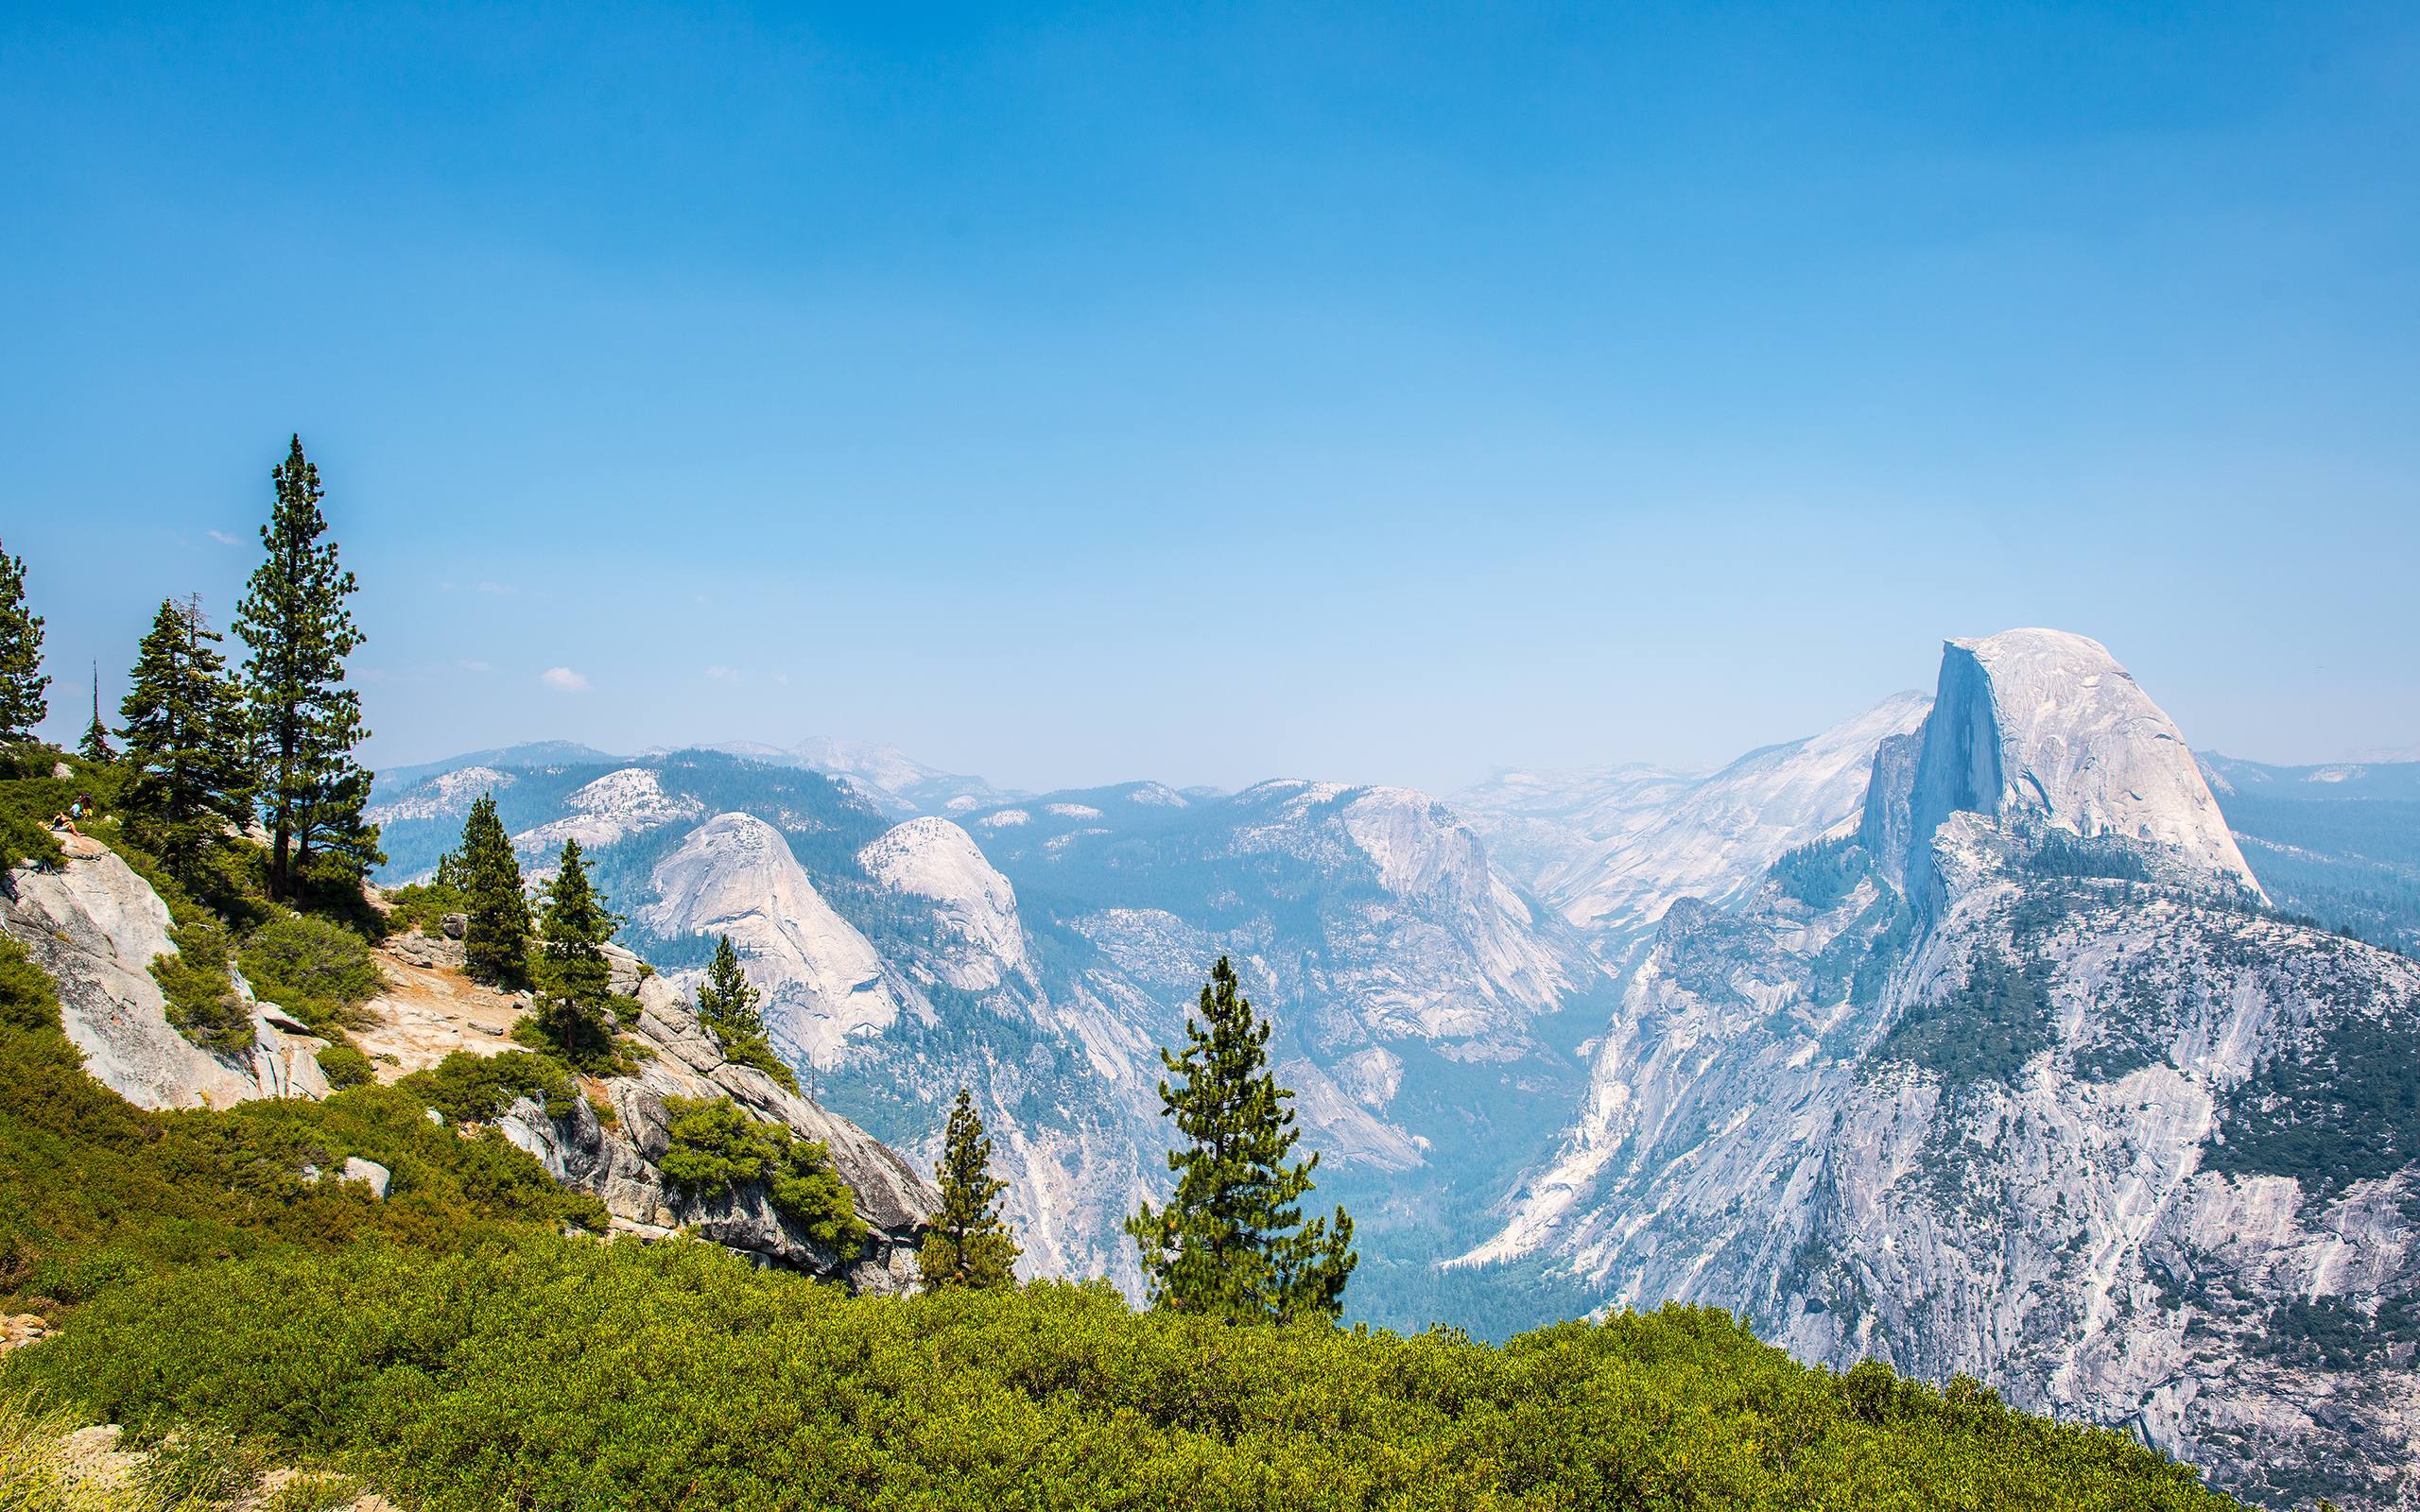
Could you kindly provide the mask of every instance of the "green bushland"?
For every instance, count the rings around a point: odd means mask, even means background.
[[[408,884],[387,892],[389,908],[386,918],[389,932],[400,934],[417,929],[431,936],[441,935],[442,917],[449,912],[467,912],[467,899],[458,888],[434,883]]]
[[[833,1169],[828,1149],[821,1142],[797,1139],[787,1127],[756,1120],[726,1096],[703,1099],[666,1098],[669,1117],[667,1151],[658,1164],[665,1177],[694,1196],[712,1199],[739,1187],[762,1184],[774,1210],[797,1223],[819,1243],[846,1254],[861,1245],[867,1229],[855,1211],[854,1194]]]
[[[1411,1338],[1310,1324],[1249,1327],[1167,1313],[1134,1314],[1106,1287],[1050,1284],[876,1301],[746,1264],[705,1246],[592,1245],[531,1236],[473,1245],[439,1261],[383,1242],[320,1254],[291,1251],[142,1280],[88,1306],[60,1340],[12,1359],[0,1377],[41,1387],[142,1432],[202,1422],[347,1468],[433,1512],[500,1506],[660,1509],[1113,1507],[1357,1508],[2225,1508],[2193,1475],[2117,1433],[2056,1425],[2012,1410],[1970,1384],[1937,1392],[1869,1366],[1841,1378],[1794,1363],[1718,1311],[1685,1309],[1549,1328],[1492,1348],[1445,1330]]]
[[[424,1100],[399,1087],[362,1086],[320,1101],[255,1101],[225,1110],[149,1111],[136,1108],[83,1074],[77,1051],[55,1027],[0,1032],[0,1303],[78,1303],[148,1272],[241,1255],[282,1245],[323,1249],[379,1236],[430,1250],[453,1249],[493,1224],[604,1227],[602,1206],[552,1182],[540,1163],[490,1129],[470,1138],[428,1121]],[[309,1180],[305,1169],[332,1170],[352,1155],[379,1162],[394,1174],[389,1198],[380,1202],[356,1184]],[[12,1006],[11,1022],[35,1015]]]
[[[340,1091],[368,1084],[374,1079],[374,1068],[367,1055],[350,1043],[332,1043],[320,1050],[315,1058],[332,1090]]]
[[[448,1119],[459,1123],[484,1123],[503,1113],[522,1096],[540,1101],[549,1117],[569,1114],[579,1091],[572,1074],[561,1062],[541,1054],[513,1051],[484,1057],[457,1050],[435,1068],[407,1075],[398,1084]]]
[[[287,914],[272,919],[246,936],[238,961],[258,998],[275,1003],[321,1034],[361,1026],[360,1007],[383,989],[386,983],[363,936],[333,920],[311,916]]]
[[[211,1050],[231,1054],[250,1049],[255,1038],[249,1006],[237,993],[228,966],[233,942],[225,925],[214,915],[180,898],[170,901],[171,938],[178,950],[155,957],[148,967],[164,998],[167,1019],[189,1040]]]

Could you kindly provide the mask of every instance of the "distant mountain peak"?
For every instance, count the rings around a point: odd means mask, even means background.
[[[1946,641],[1933,710],[1926,721],[1912,778],[1910,873],[1928,875],[1930,838],[1953,812],[1976,812],[1993,819],[2032,821],[2086,837],[2116,836],[2166,848],[2185,866],[2260,892],[2177,725],[2100,643],[2077,633],[2023,627],[1985,638]]]

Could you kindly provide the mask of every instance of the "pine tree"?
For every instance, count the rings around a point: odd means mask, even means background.
[[[1009,1184],[990,1176],[991,1144],[966,1088],[959,1088],[945,1130],[943,1150],[936,1169],[942,1202],[919,1252],[920,1274],[927,1289],[1004,1287],[1013,1284],[1013,1263],[1022,1252],[995,1208],[995,1198]]]
[[[759,1004],[761,995],[747,979],[729,936],[721,936],[706,975],[697,993],[697,1011],[701,1023],[725,1042],[764,1038],[766,1030]]]
[[[46,694],[49,679],[41,672],[44,619],[30,613],[25,598],[24,561],[0,550],[0,746],[32,740],[34,730],[47,714]]]
[[[88,763],[104,764],[114,760],[115,753],[110,743],[109,731],[101,717],[97,683],[97,662],[93,665],[92,708],[91,722],[79,744],[78,752]]]
[[[372,778],[353,760],[352,750],[369,732],[362,728],[358,692],[344,686],[344,661],[364,640],[345,601],[357,590],[354,576],[340,567],[336,543],[320,541],[328,524],[319,506],[324,496],[316,469],[305,457],[297,436],[286,459],[271,472],[276,495],[271,521],[260,530],[267,557],[251,576],[234,626],[250,651],[244,669],[262,782],[261,797],[271,834],[269,884],[273,896],[291,899],[302,891],[315,852],[336,856],[357,875],[383,859],[376,848],[376,829],[362,817]]]
[[[619,922],[591,885],[578,841],[565,841],[557,874],[544,888],[541,928],[543,968],[540,973],[539,1026],[552,1043],[577,1059],[610,1053],[612,1039],[606,1007],[612,970],[601,947],[611,939]]]
[[[199,875],[200,861],[227,827],[242,825],[250,815],[251,775],[241,696],[216,648],[222,638],[207,627],[198,597],[182,604],[164,599],[140,647],[121,711],[127,761],[133,776],[125,800],[138,835],[155,850],[173,874],[188,880]]]
[[[1169,1205],[1157,1211],[1146,1201],[1125,1225],[1140,1248],[1143,1268],[1155,1305],[1250,1321],[1335,1316],[1357,1257],[1351,1247],[1353,1224],[1340,1205],[1330,1220],[1303,1221],[1298,1200],[1312,1189],[1318,1154],[1289,1165],[1287,1159],[1299,1137],[1288,1098],[1269,1069],[1265,1047],[1270,1029],[1240,994],[1231,964],[1221,956],[1199,998],[1198,1020],[1188,1017],[1184,1055],[1162,1051],[1164,1063],[1183,1083],[1160,1082],[1165,1115],[1174,1119],[1186,1146],[1168,1153],[1168,1166],[1180,1176]]]
[[[518,862],[492,796],[483,794],[474,804],[466,819],[457,865],[468,923],[465,935],[466,968],[475,977],[509,988],[527,984],[531,918]]]

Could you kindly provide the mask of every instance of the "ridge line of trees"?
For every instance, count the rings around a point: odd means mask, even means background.
[[[358,590],[354,575],[342,568],[320,505],[325,491],[297,436],[271,475],[274,497],[269,522],[259,530],[265,557],[250,577],[231,627],[247,651],[239,670],[231,671],[197,595],[165,597],[137,652],[115,733],[125,749],[114,753],[101,714],[95,664],[92,718],[78,750],[90,763],[123,760],[130,770],[124,803],[133,833],[154,848],[180,882],[197,883],[224,833],[260,821],[266,832],[268,899],[295,904],[316,885],[357,885],[384,858],[365,812],[372,776],[353,754],[366,736],[357,690],[346,685],[346,660],[365,641],[347,602]],[[48,676],[41,671],[44,621],[26,605],[24,559],[0,550],[0,746],[29,745],[47,712]]]

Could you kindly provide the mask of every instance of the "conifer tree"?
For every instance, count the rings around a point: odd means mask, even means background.
[[[320,541],[328,524],[319,506],[324,495],[316,468],[305,457],[297,436],[272,476],[276,495],[270,523],[260,530],[267,558],[251,576],[234,627],[250,650],[244,668],[262,785],[261,799],[271,836],[269,890],[282,899],[300,895],[315,852],[335,855],[358,875],[379,861],[375,828],[362,817],[372,778],[353,760],[352,750],[369,732],[362,728],[358,692],[344,685],[344,661],[363,641],[346,601],[356,590],[354,576],[340,567],[336,542]]]
[[[1271,1030],[1243,996],[1228,960],[1219,957],[1186,1025],[1187,1043],[1182,1056],[1162,1050],[1164,1064],[1182,1083],[1160,1082],[1165,1115],[1173,1118],[1185,1145],[1168,1154],[1168,1166],[1180,1175],[1171,1201],[1159,1211],[1146,1201],[1125,1225],[1136,1241],[1154,1305],[1243,1320],[1279,1322],[1339,1314],[1343,1289],[1357,1258],[1351,1248],[1353,1224],[1340,1205],[1332,1219],[1303,1220],[1298,1200],[1311,1190],[1319,1155],[1287,1162],[1299,1135],[1288,1099],[1269,1068],[1265,1045]]]
[[[697,1010],[700,1022],[724,1041],[761,1039],[766,1033],[760,1004],[761,995],[747,979],[728,934],[721,936],[704,980],[697,992]]]
[[[174,874],[188,880],[198,875],[200,860],[227,826],[241,826],[250,816],[251,778],[242,699],[217,647],[223,638],[209,628],[197,597],[182,604],[164,599],[140,646],[121,713],[131,782],[125,799],[138,835],[153,848]]]
[[[46,715],[47,676],[41,673],[44,619],[30,612],[26,600],[23,559],[0,551],[0,746],[32,740],[34,730]]]
[[[566,840],[556,876],[545,885],[542,907],[539,1026],[555,1045],[578,1058],[611,1051],[611,1029],[605,1013],[612,970],[602,949],[620,923],[590,883],[578,841]]]
[[[1004,1287],[1013,1284],[1013,1263],[1021,1252],[994,1203],[1009,1183],[992,1177],[989,1163],[993,1146],[964,1086],[959,1090],[945,1130],[943,1149],[936,1170],[942,1200],[919,1252],[919,1271],[927,1289]]]
[[[508,988],[527,983],[531,918],[518,862],[491,794],[483,794],[474,804],[466,820],[456,865],[468,922],[465,936],[466,967],[475,977]]]
[[[91,721],[79,744],[78,752],[85,760],[97,764],[108,763],[115,759],[115,753],[110,743],[109,731],[101,717],[98,695],[96,661],[93,667],[92,704]]]

